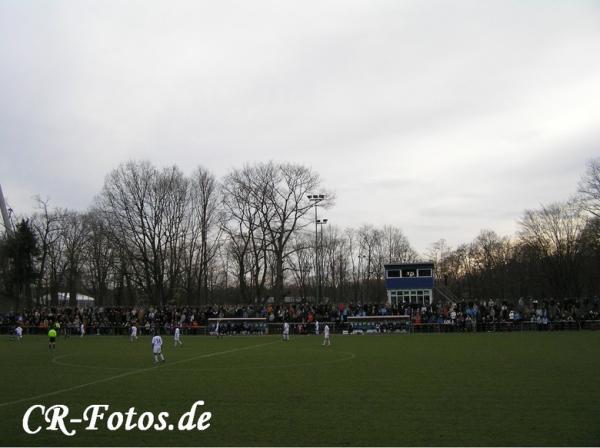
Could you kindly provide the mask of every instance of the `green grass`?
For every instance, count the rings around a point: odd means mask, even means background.
[[[284,343],[277,337],[183,337],[184,347],[175,349],[169,336],[164,338],[167,363],[153,368],[149,337],[142,337],[136,344],[123,337],[95,337],[59,339],[55,353],[48,350],[45,338],[29,336],[18,344],[4,336],[0,341],[1,372],[0,383],[0,441],[5,445],[138,445],[246,445],[398,445],[423,446],[455,445],[530,446],[565,445],[596,446],[600,444],[600,332],[528,333],[367,336],[333,336],[331,347],[324,348],[316,336],[294,338]],[[26,435],[20,423],[26,410],[33,404],[67,404],[74,419],[90,404],[109,404],[109,412],[126,411],[133,405],[139,413],[168,411],[173,422],[197,400],[205,400],[205,409],[213,413],[207,431],[108,431],[102,422],[98,431],[84,431],[85,423],[70,426],[78,431],[74,437],[44,430],[36,435]],[[31,423],[43,423],[35,413]]]

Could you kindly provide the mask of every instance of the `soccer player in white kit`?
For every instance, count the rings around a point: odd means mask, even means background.
[[[289,325],[286,321],[283,326],[283,340],[289,340]]]
[[[22,327],[18,326],[17,326],[15,330],[15,333],[17,341],[20,341],[22,339],[22,335],[23,331]]]
[[[329,346],[331,345],[330,336],[330,330],[328,325],[326,324],[324,328],[324,340],[322,345],[325,346],[325,345]]]
[[[180,328],[178,327],[176,327],[174,331],[174,344],[176,348],[179,345],[183,345],[182,341],[180,339]]]
[[[165,362],[164,355],[163,357],[162,350],[162,343],[163,343],[162,339],[160,335],[156,334],[152,339],[152,344],[154,359],[154,363],[157,363],[160,356],[160,358],[161,362]]]
[[[318,335],[319,335],[319,323],[318,319],[315,323],[315,334]]]
[[[130,342],[134,342],[133,341],[138,339],[137,332],[138,330],[136,326],[134,325],[132,325],[131,328],[130,338]]]
[[[84,323],[81,323],[80,328],[80,337],[84,337],[85,333],[85,328]]]

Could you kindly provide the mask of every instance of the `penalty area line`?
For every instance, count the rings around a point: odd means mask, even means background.
[[[150,371],[156,370],[162,367],[179,364],[205,358],[227,354],[261,347],[276,343],[275,341],[266,343],[243,347],[224,351],[209,353],[173,362],[168,364],[164,363],[154,366],[135,370],[86,383],[42,394],[8,402],[0,403],[0,408],[3,407],[18,404],[29,401],[48,397],[84,388],[90,386],[103,383],[108,382],[129,376]]]

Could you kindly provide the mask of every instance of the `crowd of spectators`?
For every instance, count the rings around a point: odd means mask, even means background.
[[[556,300],[552,299],[542,300],[520,298],[513,302],[494,300],[466,301],[444,304],[440,303],[429,306],[417,308],[413,314],[417,323],[438,323],[464,325],[475,321],[490,322],[527,322],[546,323],[554,321],[568,321],[597,320],[600,316],[600,299],[596,297],[592,299],[572,299]]]
[[[216,305],[200,307],[179,306],[89,307],[78,308],[51,306],[36,307],[18,312],[0,314],[0,327],[20,325],[24,327],[45,329],[56,322],[76,333],[82,323],[88,328],[114,328],[127,329],[132,325],[149,332],[156,328],[168,331],[175,326],[190,329],[206,327],[210,318],[265,318],[268,324],[287,322],[301,324],[306,328],[318,321],[345,324],[350,317],[406,315],[414,325],[443,324],[467,329],[495,322],[506,322],[510,323],[531,322],[546,324],[556,321],[600,320],[600,298],[590,299],[539,300],[521,298],[515,301],[485,300],[427,304],[345,303],[315,305],[310,303],[291,303],[255,305]]]
[[[520,298],[516,301],[488,300],[446,302],[427,305],[400,305],[397,310],[392,307],[392,314],[409,315],[413,330],[418,327],[422,329],[431,328],[439,329],[442,325],[448,331],[492,331],[500,328],[505,329],[515,328],[520,324],[529,328],[546,329],[571,328],[566,324],[573,323],[577,325],[583,321],[600,321],[600,300],[597,296],[592,299],[567,299],[559,300],[551,299],[541,300]],[[354,311],[349,315],[358,316],[376,315],[374,311],[379,315],[384,316],[390,314],[390,307],[381,307],[377,310],[370,305]],[[381,330],[385,331],[387,326],[393,329],[404,328],[402,324],[383,321],[380,325],[373,323],[365,328]]]

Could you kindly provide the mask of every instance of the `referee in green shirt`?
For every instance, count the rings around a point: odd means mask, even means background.
[[[56,347],[56,343],[57,331],[53,328],[52,328],[48,331],[49,343],[49,349],[55,349]]]

